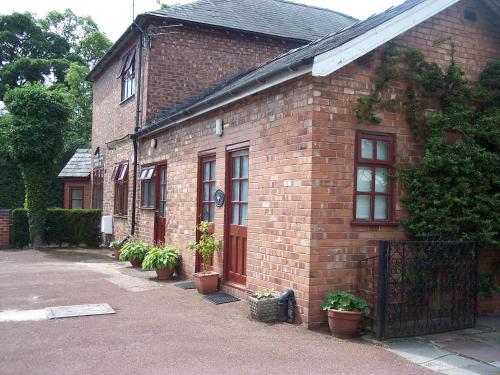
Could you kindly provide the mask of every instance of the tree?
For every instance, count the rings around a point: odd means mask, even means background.
[[[49,195],[58,158],[62,149],[63,131],[67,124],[71,110],[64,97],[59,91],[50,89],[39,83],[35,83],[9,90],[4,97],[5,103],[9,113],[3,127],[11,154],[20,167],[23,177],[28,205],[30,235],[34,249],[38,248],[43,244]]]

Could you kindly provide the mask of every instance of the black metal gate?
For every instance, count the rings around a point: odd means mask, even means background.
[[[377,338],[382,339],[420,335],[474,327],[476,320],[477,281],[478,271],[477,252],[475,242],[435,241],[381,241],[379,250],[378,277],[375,312],[375,329]]]

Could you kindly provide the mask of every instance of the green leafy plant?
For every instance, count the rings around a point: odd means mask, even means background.
[[[142,266],[143,269],[168,269],[173,270],[178,266],[180,259],[180,254],[176,247],[172,246],[159,247],[153,248],[148,252],[143,261]]]
[[[108,246],[113,250],[118,250],[122,248],[129,240],[129,238],[127,237],[121,240],[117,240],[111,241],[110,245]]]
[[[367,301],[348,292],[342,291],[331,291],[327,296],[325,301],[323,305],[323,310],[330,310],[330,309],[343,311],[356,312],[363,312],[366,316],[369,312]]]
[[[277,297],[277,293],[274,289],[270,288],[272,289],[264,289],[260,291],[255,292],[253,295],[253,297],[257,298],[258,300],[269,299]]]
[[[203,263],[203,272],[205,273],[209,271],[209,266],[214,252],[219,251],[222,247],[222,241],[217,241],[214,234],[209,234],[212,227],[211,223],[203,221],[198,225],[197,229],[200,233],[200,237],[199,241],[193,244],[188,247],[189,250],[197,252],[202,257]]]
[[[120,256],[120,261],[133,260],[143,260],[146,256],[150,248],[146,242],[137,240],[132,240],[126,243],[123,247]]]

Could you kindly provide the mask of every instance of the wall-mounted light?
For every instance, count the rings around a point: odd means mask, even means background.
[[[222,136],[223,134],[223,124],[222,119],[216,119],[215,124],[215,134],[218,136]]]
[[[157,139],[151,139],[150,142],[150,148],[151,148],[155,149],[157,146]]]

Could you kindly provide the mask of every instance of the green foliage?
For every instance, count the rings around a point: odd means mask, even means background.
[[[0,115],[0,182],[0,208],[14,209],[22,206],[25,194],[20,168],[18,166],[12,159],[8,146],[8,142],[5,134],[11,121],[8,115]]]
[[[150,248],[148,244],[142,241],[136,240],[131,240],[124,245],[121,252],[120,257],[120,261],[133,260],[143,260],[147,254]]]
[[[336,310],[354,312],[363,312],[366,316],[369,312],[367,302],[365,299],[357,297],[352,294],[348,292],[342,291],[333,291],[328,294],[324,303],[323,304],[323,310],[328,310],[332,309]]]
[[[9,90],[5,97],[5,103],[10,115],[5,131],[10,151],[14,159],[21,169],[23,177],[29,209],[30,232],[33,246],[37,247],[43,244],[44,237],[46,216],[49,198],[49,194],[53,181],[50,177],[56,174],[55,168],[62,146],[62,132],[66,125],[70,112],[69,108],[63,96],[55,91],[51,91],[40,84],[34,84]]]
[[[100,232],[101,210],[80,210],[58,209],[48,209],[47,214],[45,237],[48,243],[61,245],[65,243],[72,245],[86,244],[88,246],[98,246],[100,241]],[[12,213],[12,242],[14,247],[21,248],[29,245],[30,241],[27,209],[15,209]]]
[[[122,248],[129,240],[129,238],[127,237],[121,240],[115,240],[110,243],[109,247],[113,250],[118,250]]]
[[[210,263],[214,252],[219,251],[222,247],[222,241],[217,241],[214,234],[209,234],[213,224],[203,221],[198,225],[197,231],[198,230],[200,234],[200,238],[198,242],[189,246],[188,249],[195,252],[199,253],[202,258],[203,262],[203,272],[208,272]]]
[[[255,292],[253,295],[253,297],[257,298],[259,300],[275,298],[277,297],[277,292],[273,289],[263,289],[263,290]]]
[[[178,265],[180,260],[180,254],[176,247],[172,246],[167,246],[160,248],[153,248],[148,252],[143,261],[142,266],[143,269],[167,269],[171,270],[175,269]]]

